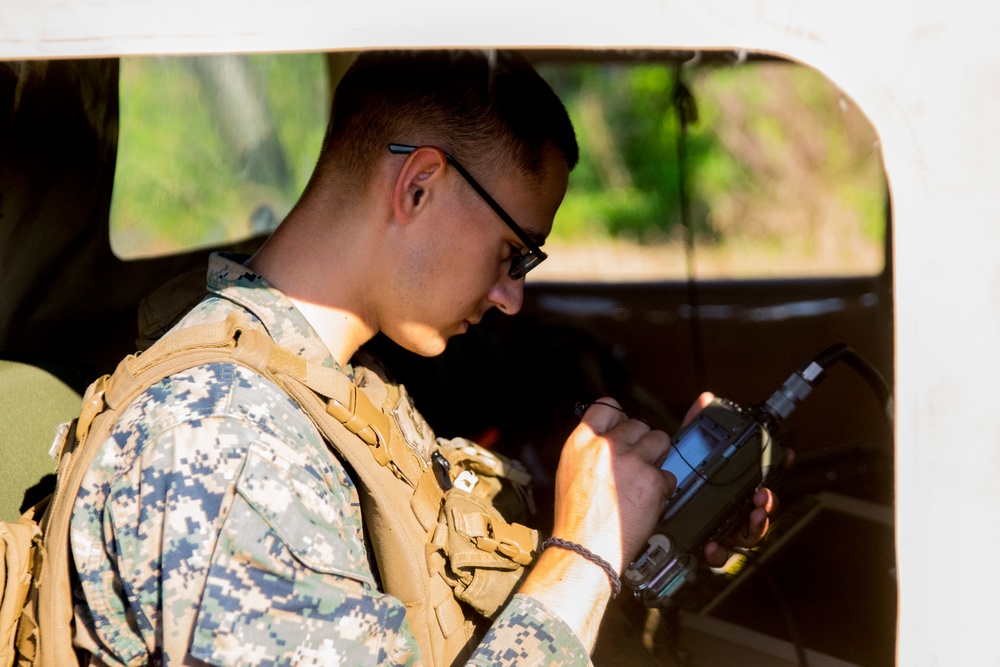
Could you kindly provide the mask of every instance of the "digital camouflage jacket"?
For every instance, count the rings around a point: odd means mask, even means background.
[[[304,412],[270,380],[236,364],[209,364],[172,376],[147,390],[123,413],[84,481],[72,520],[72,549],[81,588],[76,613],[78,646],[92,652],[94,664],[182,664],[189,656],[214,665],[303,665],[421,664],[420,652],[400,601],[382,591],[367,545],[356,484]],[[234,309],[242,309],[265,327],[275,342],[318,365],[338,367],[310,325],[287,298],[233,259],[216,255],[211,260],[208,277],[209,296],[180,321],[179,328],[221,320]],[[472,665],[518,664],[587,665],[588,653],[568,626],[532,597],[516,594],[497,616],[469,660]]]

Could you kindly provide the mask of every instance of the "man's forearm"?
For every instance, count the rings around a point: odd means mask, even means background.
[[[599,566],[572,551],[550,548],[543,552],[519,592],[534,597],[559,616],[572,628],[588,651],[593,651],[602,617],[610,599],[611,587],[607,573]]]

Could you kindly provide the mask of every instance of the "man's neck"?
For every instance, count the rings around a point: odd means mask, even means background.
[[[377,278],[368,274],[372,267],[358,259],[365,256],[364,236],[336,239],[333,231],[341,221],[323,220],[308,220],[308,211],[294,211],[258,252],[246,264],[291,300],[318,334],[338,364],[345,366],[358,348],[376,333],[373,314],[368,312],[372,283]],[[363,221],[349,220],[346,225],[363,224]]]
[[[358,315],[348,310],[317,304],[285,294],[292,302],[317,333],[336,361],[343,369],[358,349],[374,335]]]

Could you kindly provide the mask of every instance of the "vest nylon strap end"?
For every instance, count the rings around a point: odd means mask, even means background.
[[[305,359],[277,345],[272,345],[270,352],[270,357],[268,363],[268,368],[274,372],[290,376],[302,381],[307,377],[307,363]]]
[[[388,418],[372,404],[370,400],[353,384],[349,386],[348,406],[335,398],[331,398],[327,404],[327,412],[372,447],[372,452],[376,459],[381,465],[385,466],[391,464],[391,458],[388,448],[388,439],[389,427]]]
[[[92,422],[104,409],[106,404],[104,399],[109,375],[104,375],[94,382],[92,386],[93,390],[85,401],[82,407],[80,416],[77,423],[76,432],[77,441],[82,442],[85,440]]]

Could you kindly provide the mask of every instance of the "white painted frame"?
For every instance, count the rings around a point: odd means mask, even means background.
[[[891,191],[895,231],[897,540],[900,578],[899,665],[1000,665],[1000,644],[993,635],[997,621],[989,602],[1000,599],[1000,579],[986,569],[1000,545],[1000,523],[993,514],[1000,505],[1000,424],[992,398],[1000,368],[1000,200],[995,192],[1000,151],[1000,25],[988,3],[967,1],[902,3],[889,0],[548,0],[508,0],[504,3],[451,0],[349,2],[342,0],[0,0],[0,59],[57,58],[143,54],[324,50],[405,46],[495,46],[615,48],[742,48],[781,55],[821,70],[859,105],[879,133]]]

